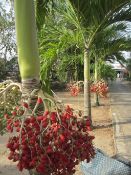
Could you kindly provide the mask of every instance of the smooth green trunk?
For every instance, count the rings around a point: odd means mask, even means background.
[[[91,103],[90,88],[90,59],[88,54],[88,50],[86,48],[84,51],[84,116],[90,118],[91,121]]]
[[[40,83],[39,77],[40,67],[40,61],[38,53],[38,49],[37,38],[36,27],[35,16],[34,1],[32,0],[16,0],[14,1],[15,15],[15,19],[16,31],[17,39],[18,59],[19,65],[22,82],[22,94],[23,98],[27,99],[30,94],[34,89],[38,89],[39,91]]]
[[[95,57],[95,74],[94,79],[95,77],[95,82],[99,81],[98,80],[98,76],[99,72],[98,68],[99,70],[98,65],[98,61]],[[94,94],[95,105],[97,106],[101,105],[99,103],[99,97],[97,93]]]
[[[21,78],[24,79],[33,79],[31,78],[39,79],[40,66],[40,62],[38,52],[38,48],[36,30],[35,14],[34,5],[34,1],[32,0],[16,0],[14,1],[15,9],[15,18],[16,26],[17,42],[18,54],[18,58],[20,70]]]

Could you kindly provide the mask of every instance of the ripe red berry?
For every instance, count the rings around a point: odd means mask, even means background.
[[[8,114],[4,114],[4,117],[5,119],[9,119],[9,115]]]
[[[60,141],[63,142],[65,141],[65,139],[64,135],[60,134],[59,138],[60,136]]]
[[[23,106],[28,109],[29,107],[27,103],[25,102],[23,102]]]
[[[43,103],[43,102],[42,98],[38,97],[37,102],[39,104]]]
[[[17,115],[16,111],[12,111],[12,115],[15,116]]]

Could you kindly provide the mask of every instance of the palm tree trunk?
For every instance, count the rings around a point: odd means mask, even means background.
[[[84,53],[84,117],[88,117],[91,121],[91,103],[90,88],[90,59],[88,54],[88,50],[89,49],[85,48]]]
[[[95,56],[95,82],[99,81],[98,80],[98,72],[99,74],[98,69],[98,61]],[[94,94],[95,105],[97,106],[101,105],[99,103],[99,97],[97,93]]]
[[[15,22],[16,26],[17,42],[18,55],[18,59],[20,70],[21,77],[22,81],[23,95],[25,96],[31,92],[32,90],[40,88],[39,87],[40,82],[39,78],[40,66],[40,62],[38,52],[37,36],[36,31],[35,13],[34,6],[34,1],[32,0],[16,0],[14,1],[15,11]]]

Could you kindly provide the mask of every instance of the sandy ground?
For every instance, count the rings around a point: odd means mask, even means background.
[[[100,149],[110,156],[113,156],[115,154],[114,141],[113,137],[114,137],[112,125],[112,116],[110,108],[109,99],[101,99],[102,106],[97,107],[93,107],[92,112],[92,118],[94,125],[95,127],[96,125],[96,130],[95,128],[93,132],[95,136],[95,138],[94,143],[96,147],[100,148]]]
[[[115,153],[113,138],[113,130],[111,124],[112,120],[110,108],[109,98],[105,99],[100,99],[101,106],[92,108],[92,117],[95,128],[91,133],[91,134],[95,135],[94,146],[103,150],[104,152],[110,156],[113,156]],[[15,163],[8,160],[7,157],[8,152],[5,146],[7,142],[8,138],[8,136],[0,136],[0,175],[28,175],[28,173],[27,171],[23,171],[21,174],[17,169]],[[62,99],[64,103],[69,104],[76,109],[83,109],[83,94],[80,94],[79,97],[71,97],[69,93],[65,92],[61,92],[63,93],[57,93],[57,94],[61,100]],[[78,165],[75,175],[82,175]]]

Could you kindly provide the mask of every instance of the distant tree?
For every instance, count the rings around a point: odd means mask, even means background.
[[[103,61],[103,65],[102,63],[100,70],[101,74],[101,76],[104,80],[108,81],[108,79],[113,80],[116,78],[116,72],[111,65],[109,65],[104,62]]]
[[[0,58],[0,82],[4,80],[6,76],[5,65],[5,60],[4,60]]]
[[[18,58],[16,57],[14,57],[10,60],[5,61],[3,58],[0,58],[0,81],[2,81],[7,79],[11,79],[15,80],[20,81],[20,76],[18,64]]]
[[[14,17],[13,10],[10,4],[5,1],[4,2],[0,2],[0,57],[4,59],[5,59],[5,62],[7,59],[11,59],[15,54],[16,56],[16,45],[15,34],[15,30]],[[8,6],[8,11],[7,9]]]
[[[12,79],[15,80],[20,81],[20,75],[18,63],[18,58],[17,57],[13,57],[12,59],[7,61],[6,64],[6,79],[7,77]]]

